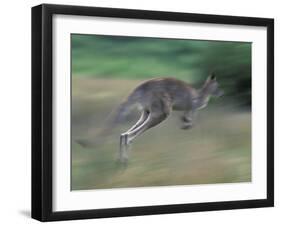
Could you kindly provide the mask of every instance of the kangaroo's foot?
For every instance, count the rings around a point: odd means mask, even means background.
[[[189,116],[185,115],[181,117],[181,122],[182,120],[183,124],[181,128],[182,129],[187,130],[185,129],[189,129],[193,127],[192,118]]]
[[[120,139],[120,144],[119,155],[119,159],[118,157],[119,162],[124,163],[126,164],[128,161],[128,155],[129,147],[130,143],[129,145],[128,135],[126,134],[121,134]]]

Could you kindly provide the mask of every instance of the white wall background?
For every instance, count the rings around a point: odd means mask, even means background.
[[[34,0],[22,1],[1,1],[1,8],[0,63],[0,125],[1,141],[0,150],[1,156],[0,169],[0,225],[36,225],[41,224],[30,218],[30,193],[31,143],[31,130],[30,126],[31,120],[30,112],[31,102],[31,75],[31,7],[43,2]],[[281,95],[281,90],[275,85],[275,117],[275,149],[276,195],[275,208],[268,208],[191,213],[147,216],[118,218],[61,222],[51,223],[58,225],[121,225],[125,226],[130,225],[197,225],[255,225],[255,226],[268,224],[275,225],[280,221],[281,203],[281,198],[280,194],[281,186],[280,172],[281,172],[280,154],[281,142],[281,106],[279,99]],[[275,84],[281,84],[281,80],[279,76],[281,69],[279,62],[281,58],[280,52],[281,48],[281,18],[279,1],[275,0],[259,1],[234,0],[229,1],[219,0],[204,1],[200,0],[189,1],[185,0],[140,0],[79,0],[47,1],[44,3],[66,4],[139,9],[218,14],[275,18]]]

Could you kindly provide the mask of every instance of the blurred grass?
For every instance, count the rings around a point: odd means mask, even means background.
[[[248,92],[251,88],[251,43],[241,42],[206,41],[198,40],[165,39],[155,38],[132,37],[72,34],[71,38],[72,46],[72,68],[73,76],[85,76],[95,78],[144,79],[155,77],[171,76],[194,83],[202,80],[211,72],[216,72],[226,91],[234,95],[237,88],[240,88],[240,94],[245,93],[244,97],[245,101],[249,101],[250,96]]]
[[[118,79],[104,79],[81,77],[74,76],[72,83],[72,142],[72,190],[109,188],[147,186],[179,185],[219,183],[244,182],[251,181],[251,115],[249,111],[238,110],[224,99],[212,100],[210,106],[200,111],[197,117],[195,127],[187,131],[180,129],[179,113],[175,112],[165,121],[158,126],[149,130],[135,140],[130,153],[130,161],[127,168],[120,167],[115,161],[119,147],[119,134],[125,131],[134,123],[138,116],[134,114],[129,120],[116,126],[108,136],[103,138],[98,145],[93,148],[83,148],[74,142],[77,138],[86,137],[95,141],[95,134],[101,128],[108,115],[135,86],[140,83],[140,80]]]

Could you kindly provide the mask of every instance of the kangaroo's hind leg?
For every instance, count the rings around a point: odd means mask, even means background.
[[[128,136],[128,143],[130,143],[138,136],[143,133],[147,130],[159,124],[167,118],[169,114],[168,114],[161,112],[154,112],[150,113],[146,121],[141,125],[135,129],[131,131],[127,134]]]
[[[136,122],[136,124],[131,127],[127,132],[133,131],[133,130],[142,124],[143,124],[143,122],[147,119],[149,112],[148,110],[143,110],[141,114],[141,115],[140,119]]]
[[[157,102],[152,104],[150,110],[147,110],[145,116],[147,117],[143,117],[144,121],[143,119],[141,123],[138,123],[126,132],[122,134],[121,133],[120,142],[120,161],[125,163],[128,159],[127,151],[129,145],[136,137],[144,132],[149,129],[157,125],[167,118],[171,111],[171,107],[170,102],[166,101],[159,101]]]
[[[132,126],[129,130],[124,133],[121,134],[120,139],[119,157],[119,160],[122,162],[127,162],[128,158],[128,144],[129,146],[128,134],[131,130],[132,131],[144,123],[148,117],[149,113],[147,110],[144,110],[141,115],[140,119],[136,122],[136,124]]]

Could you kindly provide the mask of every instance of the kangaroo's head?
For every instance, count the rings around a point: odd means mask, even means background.
[[[202,89],[206,96],[207,95],[213,96],[215,97],[219,97],[223,95],[224,93],[224,91],[220,89],[219,84],[217,81],[216,76],[213,74],[211,74],[206,80],[204,84]]]

